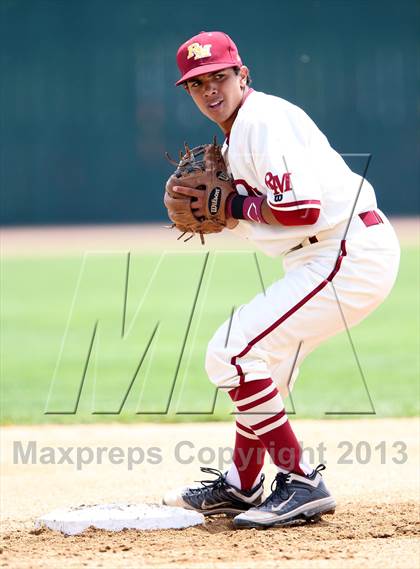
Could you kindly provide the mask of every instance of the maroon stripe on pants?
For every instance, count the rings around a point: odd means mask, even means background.
[[[245,382],[245,377],[241,366],[237,363],[237,359],[247,354],[251,348],[285,321],[330,283],[340,269],[343,259],[346,255],[346,242],[342,239],[339,254],[333,269],[326,279],[325,279],[300,301],[251,341],[247,345],[241,352],[231,358],[231,363],[236,369],[239,379],[239,387],[230,390],[229,394],[233,401],[239,401],[257,393],[271,384],[271,379],[260,380]],[[288,420],[285,423],[259,436],[259,440],[264,444],[275,464],[288,471],[304,474],[300,466],[301,448]],[[248,439],[237,432],[237,440],[238,448],[235,447],[234,455],[239,464],[243,465],[238,454],[240,448],[246,448],[254,439]],[[253,426],[258,429],[270,424],[284,415],[285,410],[283,409],[277,414]],[[249,465],[250,479],[254,476],[255,470]],[[247,467],[244,472],[248,472]]]
[[[242,357],[250,351],[252,347],[265,337],[291,316],[319,292],[327,286],[329,282],[331,282],[339,270],[341,266],[343,258],[347,255],[346,248],[346,244],[345,240],[341,240],[340,253],[337,258],[335,265],[329,276],[325,279],[314,289],[309,293],[300,301],[290,309],[277,320],[247,344],[247,345],[238,355],[231,357],[231,364],[234,365],[238,373],[240,380],[240,385],[243,383],[245,378],[241,366],[236,363],[238,358]]]

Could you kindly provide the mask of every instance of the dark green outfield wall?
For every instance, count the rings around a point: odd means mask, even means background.
[[[0,0],[1,221],[6,224],[146,221],[166,218],[161,202],[162,185],[171,168],[162,157],[166,149],[174,154],[184,138],[192,145],[208,140],[218,129],[199,114],[184,91],[172,86],[177,77],[175,54],[179,43],[201,30],[223,29],[235,38],[244,62],[251,68],[255,88],[278,95],[303,107],[325,132],[333,146],[341,152],[371,152],[374,156],[367,176],[374,185],[382,208],[388,213],[411,214],[418,212],[419,176],[419,71],[420,3],[414,0],[387,1],[369,0],[269,0],[235,2],[146,0]],[[354,158],[350,165],[361,172],[364,159]]]

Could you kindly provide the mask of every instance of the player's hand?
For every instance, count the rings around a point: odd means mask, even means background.
[[[205,193],[201,190],[187,187],[179,186],[174,186],[172,190],[181,196],[191,197],[191,209],[195,217],[198,218],[205,216]]]

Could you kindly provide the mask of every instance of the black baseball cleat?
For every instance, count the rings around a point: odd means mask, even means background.
[[[201,471],[207,474],[211,474],[218,477],[213,480],[204,480],[200,482],[200,486],[191,486],[168,492],[164,497],[162,501],[164,505],[181,507],[187,509],[197,511],[205,515],[222,514],[237,514],[246,511],[250,508],[260,505],[263,499],[263,487],[264,475],[262,475],[259,484],[249,491],[242,490],[230,484],[226,480],[226,475],[216,469],[204,467],[201,467]]]
[[[323,482],[320,472],[326,468],[320,464],[310,476],[301,476],[294,473],[278,473],[271,487],[272,493],[261,505],[252,508],[234,518],[234,525],[238,528],[256,528],[291,525],[304,521],[309,522],[319,521],[323,514],[334,514],[336,503]]]

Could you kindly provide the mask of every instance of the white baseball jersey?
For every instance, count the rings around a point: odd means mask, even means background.
[[[347,226],[362,180],[360,176],[352,172],[309,117],[299,108],[280,98],[252,91],[240,109],[223,152],[240,194],[265,195],[274,213],[289,216],[295,225],[272,225],[242,220],[233,231],[253,241],[266,253],[275,256],[285,253],[283,263],[286,275],[245,305],[237,308],[231,318],[222,325],[209,343],[206,359],[206,369],[211,381],[221,388],[234,388],[244,382],[272,377],[284,398],[289,393],[297,376],[300,364],[311,351],[328,338],[355,325],[373,311],[388,295],[395,281],[399,264],[399,244],[391,225],[383,213],[378,211],[373,187],[365,179],[349,227]],[[315,224],[299,225],[298,208],[321,212]],[[377,221],[373,224],[357,214],[367,212]],[[290,249],[301,243],[302,248]],[[316,240],[307,239],[316,235]]]
[[[326,137],[302,109],[278,97],[251,90],[238,113],[229,136],[229,140],[224,143],[222,151],[229,169],[234,178],[237,191],[243,195],[265,195],[274,213],[281,212],[291,217],[300,209],[318,209],[320,214],[316,223],[309,225],[270,225],[241,220],[233,232],[251,240],[266,253],[273,256],[280,255],[302,242],[305,238],[333,228],[349,218],[362,181],[362,177],[351,171],[343,159],[330,145]],[[374,189],[365,179],[356,205],[355,213],[371,210],[377,207]]]

